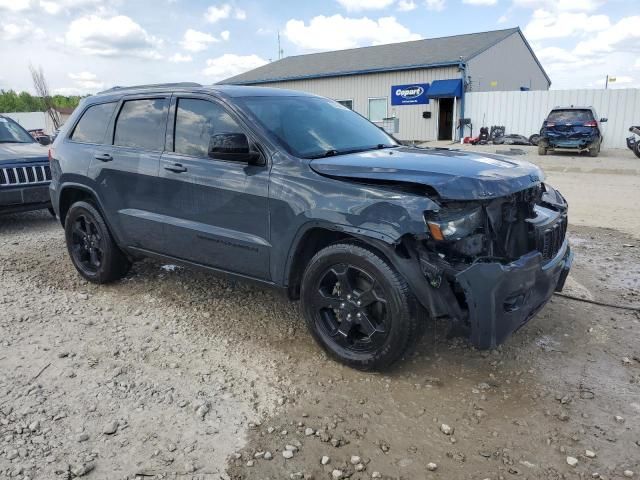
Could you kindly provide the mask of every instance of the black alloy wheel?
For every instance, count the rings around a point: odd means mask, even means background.
[[[100,270],[104,256],[104,242],[94,219],[86,212],[75,217],[71,229],[71,252],[76,265],[89,274],[94,275]]]
[[[370,274],[352,264],[342,263],[327,268],[319,278],[312,307],[316,312],[315,320],[318,332],[329,342],[335,343],[337,347],[357,352],[374,352],[383,346],[389,332],[390,323],[387,301],[381,288]]]
[[[421,337],[426,321],[423,311],[402,275],[381,254],[365,245],[354,243],[335,243],[317,252],[307,266],[303,275],[301,289],[301,305],[309,331],[322,348],[333,358],[351,367],[363,370],[384,370],[408,353]]]
[[[68,252],[75,267],[84,278],[94,283],[108,283],[119,279],[125,276],[129,269],[131,264],[129,260],[116,244],[101,214],[93,204],[86,201],[78,201],[71,206],[65,218],[65,234]]]

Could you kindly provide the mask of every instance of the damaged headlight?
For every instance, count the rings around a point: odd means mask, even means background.
[[[483,214],[482,209],[480,206],[470,209],[466,209],[446,210],[439,213],[436,218],[425,218],[430,233],[433,238],[438,241],[449,240],[459,240],[472,234],[479,228],[483,226]]]

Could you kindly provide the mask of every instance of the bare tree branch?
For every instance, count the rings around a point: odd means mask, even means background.
[[[43,70],[41,66],[37,68],[30,64],[29,66],[36,94],[42,98],[44,105],[45,111],[51,119],[55,130],[59,129],[62,123],[58,112],[55,108],[54,102],[49,92],[49,90]]]

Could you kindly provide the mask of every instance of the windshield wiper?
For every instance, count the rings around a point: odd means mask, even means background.
[[[397,145],[378,144],[374,146],[358,148],[348,149],[343,150],[329,149],[318,154],[305,157],[305,158],[310,159],[316,159],[329,157],[334,156],[350,154],[356,153],[387,148],[395,148],[399,146]]]
[[[29,142],[25,142],[14,140],[0,140],[0,143],[31,143]]]

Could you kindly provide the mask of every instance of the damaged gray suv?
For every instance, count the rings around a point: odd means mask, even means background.
[[[447,317],[455,333],[463,332],[477,348],[493,348],[533,317],[564,283],[573,259],[566,237],[567,205],[562,195],[543,181],[543,174],[536,166],[495,155],[403,146],[365,118],[331,100],[295,91],[255,87],[209,86],[186,83],[112,89],[82,101],[51,148],[51,201],[65,230],[69,254],[79,273],[90,282],[105,283],[123,278],[133,262],[147,256],[258,282],[282,290],[291,299],[298,299],[310,333],[332,357],[360,370],[379,370],[390,366],[416,344],[429,321]]]

